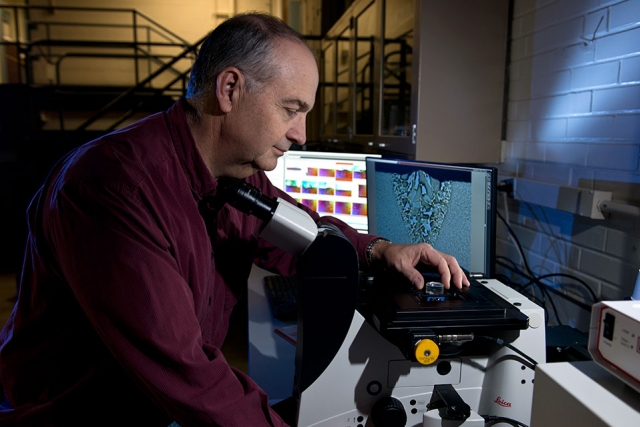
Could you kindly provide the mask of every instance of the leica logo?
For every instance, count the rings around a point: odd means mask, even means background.
[[[500,398],[502,397],[498,396],[495,400],[494,402],[501,406],[506,407],[510,407],[512,406],[511,402],[508,402]]]

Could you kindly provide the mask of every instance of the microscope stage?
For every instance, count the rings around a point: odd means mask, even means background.
[[[527,328],[529,318],[516,307],[476,280],[470,278],[471,286],[463,289],[439,289],[437,282],[430,282],[421,290],[395,286],[387,287],[388,291],[379,293],[375,299],[372,312],[381,330],[401,329],[405,328],[416,329],[429,329],[443,333],[473,333],[500,330],[522,330]]]

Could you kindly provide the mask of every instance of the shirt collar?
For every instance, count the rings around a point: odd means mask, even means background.
[[[180,98],[167,112],[167,120],[176,152],[180,163],[186,176],[190,183],[196,201],[200,202],[203,198],[214,195],[217,184],[215,179],[205,164],[197,148],[187,120],[187,115],[184,104],[187,102],[185,98]]]

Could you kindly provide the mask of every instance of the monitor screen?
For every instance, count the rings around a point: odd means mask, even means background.
[[[477,277],[492,277],[494,272],[495,250],[496,193],[497,169],[490,167],[446,164],[399,160],[375,159],[367,159],[368,216],[370,233],[381,235],[397,243],[410,243],[427,242],[438,250],[455,256],[462,268]]]
[[[321,215],[331,215],[343,221],[357,230],[364,233],[368,231],[366,176],[366,158],[371,156],[380,157],[375,155],[351,153],[288,151],[278,162],[276,169],[269,171],[267,175],[274,185],[287,193],[298,202],[307,206]]]

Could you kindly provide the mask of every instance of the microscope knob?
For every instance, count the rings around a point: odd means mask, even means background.
[[[407,420],[407,416],[403,404],[398,399],[388,396],[390,397],[384,397],[380,399],[372,406],[371,419],[374,427],[405,427]]]
[[[414,354],[418,362],[424,365],[428,365],[431,364],[437,360],[439,356],[439,347],[433,340],[429,339],[422,339],[415,344],[414,350]]]

